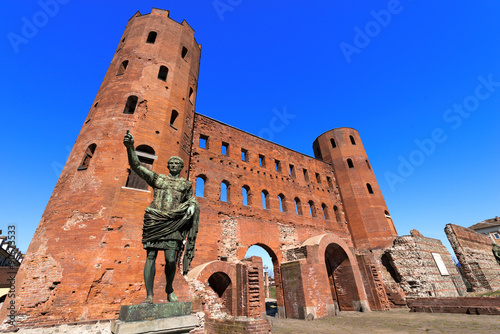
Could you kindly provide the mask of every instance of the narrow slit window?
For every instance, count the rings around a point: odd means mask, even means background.
[[[185,47],[183,47],[181,52],[181,56],[184,60],[185,59],[188,53],[188,49]]]
[[[135,112],[138,100],[138,97],[133,95],[128,97],[126,103],[123,113],[126,114],[132,114]]]
[[[265,167],[266,163],[265,165],[265,157],[264,155],[260,155],[259,153],[259,166],[261,167]]]
[[[200,135],[199,147],[204,149],[208,149],[208,136],[202,135]]]
[[[154,44],[156,40],[157,36],[157,32],[153,31],[149,32],[147,39],[147,43],[152,44]]]
[[[307,182],[309,182],[309,177],[307,169],[303,169],[304,180]]]
[[[221,149],[221,153],[222,155],[226,155],[226,157],[229,153],[229,144],[225,142],[222,142]]]
[[[352,159],[347,159],[347,163],[349,168],[354,168],[353,162]]]
[[[275,170],[280,173],[281,171],[281,163],[280,161],[275,159]]]
[[[246,206],[250,206],[251,204],[251,194],[249,186],[245,185],[242,188],[242,204]]]
[[[196,179],[196,190],[195,195],[198,197],[205,197],[205,193],[206,177],[203,175],[199,175]]]
[[[290,164],[289,167],[289,173],[291,177],[295,178],[295,170],[294,165]]]
[[[336,148],[337,146],[335,141],[332,137],[330,140],[332,148]]]
[[[164,81],[166,81],[168,73],[168,68],[165,66],[160,66],[159,72],[158,75],[158,79]]]
[[[369,183],[366,184],[367,188],[367,189],[370,194],[374,194],[372,187]]]
[[[170,122],[170,126],[174,128],[176,128],[175,126],[175,122],[178,116],[178,112],[176,110],[172,110],[171,115]]]
[[[193,88],[190,88],[189,94],[188,98],[191,103],[193,104],[194,102],[194,92]]]
[[[316,180],[318,184],[321,184],[321,178],[319,173],[315,173]]]
[[[263,209],[268,210],[270,209],[269,200],[269,194],[267,190],[263,190],[261,194],[262,196],[262,203]]]
[[[294,200],[295,204],[296,214],[300,216],[302,215],[302,209],[300,199],[296,197]]]
[[[122,75],[124,74],[129,62],[130,61],[126,60],[122,62],[117,73],[117,75]]]
[[[370,164],[368,160],[365,160],[366,164],[369,170],[370,169],[371,171],[371,167]]]
[[[286,202],[285,200],[285,196],[283,194],[279,194],[278,196],[280,209],[281,212],[287,212]]]
[[[222,181],[221,185],[220,200],[224,202],[229,202],[229,182],[225,180],[223,181]]]
[[[241,160],[247,162],[248,160],[248,151],[245,149],[241,149]]]
[[[92,144],[88,146],[85,152],[84,156],[80,165],[78,168],[78,170],[85,170],[89,167],[90,163],[91,160],[94,154],[96,148],[96,144]]]
[[[328,175],[327,177],[327,181],[329,188],[333,188],[333,185],[332,180]]]
[[[323,203],[322,202],[322,206],[323,216],[325,220],[330,220],[329,214],[327,206]]]
[[[337,222],[341,222],[341,215],[338,207],[336,206],[334,206],[334,210],[335,218]]]
[[[351,134],[350,136],[350,140],[352,145],[356,145],[356,143],[354,138]]]
[[[309,205],[309,209],[311,217],[313,218],[317,217],[316,210],[315,206],[313,201],[309,201],[308,203]]]

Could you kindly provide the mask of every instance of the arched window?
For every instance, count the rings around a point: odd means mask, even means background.
[[[178,112],[176,110],[172,110],[170,120],[170,126],[174,128],[175,128],[175,120],[176,120],[178,116]]]
[[[246,206],[250,206],[251,204],[251,196],[250,187],[246,185],[245,184],[242,188],[242,204]]]
[[[372,187],[368,182],[366,185],[369,193],[372,194],[374,194]]]
[[[332,148],[336,148],[336,143],[334,139],[332,137],[330,140]]]
[[[164,81],[166,81],[168,73],[168,68],[165,66],[160,66],[159,72],[158,75],[158,79]]]
[[[184,60],[188,52],[188,49],[187,48],[183,46],[181,53],[181,56]]]
[[[207,179],[205,175],[199,175],[196,179],[196,190],[195,195],[198,197],[205,197],[205,187],[206,181]]]
[[[323,216],[325,220],[329,220],[330,219],[328,209],[327,207],[323,202],[322,205]]]
[[[223,181],[222,181],[221,185],[220,200],[224,202],[229,202],[229,182],[225,180]]]
[[[350,136],[350,140],[352,145],[356,145],[356,143],[353,136],[351,134]]]
[[[279,194],[278,196],[280,209],[281,212],[287,212],[286,199],[284,195],[283,194]]]
[[[85,152],[84,156],[80,165],[77,170],[85,170],[87,169],[94,154],[96,148],[96,144],[92,144],[88,146]]]
[[[268,210],[270,209],[269,194],[267,190],[264,190],[261,192],[262,196],[262,203],[263,209],[267,209]]]
[[[154,44],[156,40],[157,36],[157,32],[153,31],[152,31],[150,32],[149,33],[147,39],[147,43]]]
[[[312,200],[308,202],[309,206],[309,209],[311,217],[316,218],[314,217],[318,217],[317,216],[315,205],[313,201]]]
[[[302,215],[302,209],[300,199],[297,197],[294,199],[295,203],[296,214],[300,216]]]
[[[138,99],[138,97],[134,95],[132,95],[128,97],[127,100],[123,113],[126,114],[133,114],[135,111],[137,105]]]
[[[140,162],[141,166],[151,171],[154,161],[158,157],[156,157],[154,149],[149,146],[145,145],[139,145],[135,150]],[[128,178],[126,183],[126,187],[144,190],[148,190],[148,183],[138,175],[134,171],[130,169]]]
[[[349,168],[354,168],[353,161],[351,159],[347,159],[347,163]]]
[[[341,220],[341,215],[339,210],[337,206],[334,206],[334,210],[335,218],[337,222],[341,222],[342,218]]]
[[[371,170],[371,168],[370,164],[368,160],[365,160],[366,163],[368,168]]]
[[[124,74],[129,62],[130,61],[126,60],[122,62],[117,73],[117,75],[122,75]]]

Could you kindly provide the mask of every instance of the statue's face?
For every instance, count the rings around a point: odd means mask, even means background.
[[[170,172],[170,174],[174,175],[178,175],[181,171],[183,167],[183,163],[181,161],[177,160],[172,160],[168,162],[168,168]]]

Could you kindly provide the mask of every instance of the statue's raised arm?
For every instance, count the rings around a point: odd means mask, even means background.
[[[153,172],[142,166],[136,153],[134,147],[134,140],[133,136],[129,133],[128,129],[124,137],[123,142],[127,150],[129,164],[132,170],[149,184],[153,186],[152,183],[154,179],[154,172]]]

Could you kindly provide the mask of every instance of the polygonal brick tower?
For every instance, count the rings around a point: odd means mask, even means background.
[[[144,183],[129,168],[123,138],[128,129],[134,135],[136,149],[142,164],[161,173],[168,173],[167,161],[170,156],[178,155],[186,162],[182,176],[187,178],[192,138],[195,99],[197,87],[201,47],[194,38],[194,30],[184,21],[180,24],[169,18],[168,11],[153,9],[150,14],[142,15],[138,12],[129,21],[97,95],[60,177],[29,247],[26,258],[16,278],[16,303],[18,318],[25,325],[32,323],[36,325],[97,319],[115,318],[121,304],[139,304],[145,296],[142,276],[145,252],[142,248],[141,238],[144,209],[152,199],[152,194]],[[155,290],[155,302],[167,301],[164,291],[164,273],[158,268]],[[188,301],[189,289],[178,285],[188,285],[181,276],[174,281],[174,286],[181,301]]]
[[[313,143],[314,152],[316,157],[332,164],[340,192],[348,225],[355,247],[360,250],[380,249],[390,247],[397,233],[383,196],[369,161],[358,132],[351,128],[338,128],[326,132],[319,136]]]

